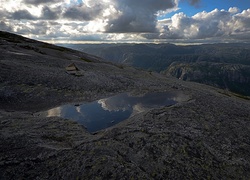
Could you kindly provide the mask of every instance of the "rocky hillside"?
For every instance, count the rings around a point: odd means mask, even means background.
[[[201,83],[206,84],[217,87],[241,94],[250,96],[250,66],[238,64],[213,63],[211,62],[198,62],[196,63],[172,63],[169,67],[163,74],[170,75],[179,79],[186,81],[192,81]]]
[[[250,173],[250,102],[247,98],[216,88],[196,83],[182,81],[177,79],[143,71],[127,66],[108,63],[99,58],[77,51],[36,41],[5,32],[0,32],[0,156],[0,179],[122,179],[250,179]],[[147,92],[180,92],[189,98],[171,106],[150,109],[130,117],[124,121],[112,127],[91,134],[81,125],[69,119],[64,119],[57,117],[44,117],[39,114],[47,109],[66,103],[87,103],[105,97],[123,92],[127,92],[140,96]]]
[[[61,101],[74,100],[90,100],[99,97],[106,96],[106,93],[111,94],[127,91],[133,89],[138,89],[148,81],[149,84],[157,84],[157,81],[147,72],[139,71],[127,66],[116,64],[108,63],[97,57],[81,52],[32,40],[22,37],[4,32],[0,32],[0,46],[1,50],[0,59],[1,61],[0,66],[1,70],[0,83],[0,97],[1,103],[0,107],[4,108],[7,107],[11,108],[14,104],[16,108],[23,109],[41,107],[49,105],[52,106]],[[66,67],[73,63],[78,70],[74,75],[68,73]],[[40,102],[30,106],[28,103]]]

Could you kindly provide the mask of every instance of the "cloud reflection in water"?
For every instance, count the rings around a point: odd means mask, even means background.
[[[142,96],[132,96],[125,93],[114,96],[89,103],[86,103],[79,106],[70,105],[66,105],[58,107],[48,110],[47,115],[49,117],[54,116],[58,116],[63,118],[70,119],[74,120],[85,126],[89,132],[94,132],[99,130],[104,129],[118,123],[130,117],[153,108],[157,108],[176,104],[178,102],[187,101],[188,96],[183,94],[160,92],[151,92],[153,93],[148,93]]]

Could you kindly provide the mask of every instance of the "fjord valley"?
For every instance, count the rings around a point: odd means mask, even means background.
[[[175,77],[187,81],[193,81],[229,90],[236,93],[249,96],[250,94],[250,44],[246,43],[220,43],[216,44],[186,45],[162,44],[83,44],[85,45],[77,44],[61,44],[61,45],[96,55],[103,58],[108,61],[113,62],[120,63],[132,66],[136,68],[141,68],[146,70],[160,72],[165,75]]]
[[[108,62],[101,58],[78,51],[37,41],[7,32],[0,31],[0,175],[0,179],[146,179],[248,179],[250,175],[250,128],[250,103],[248,99],[226,90],[198,83],[185,81],[167,75],[135,68],[128,65],[115,62]],[[106,113],[111,112],[124,112],[126,118],[122,121],[106,128],[92,132],[89,131],[87,126],[72,118],[63,116],[63,108],[67,106],[77,113],[77,117],[84,116],[84,112],[90,113],[90,109],[86,109],[87,105],[96,106]],[[155,107],[151,102],[163,100],[167,100]],[[170,61],[168,65],[164,67],[163,71],[174,66]],[[149,99],[155,94],[160,94],[160,98]],[[95,116],[97,125],[101,121],[100,117]],[[208,63],[209,69],[213,61],[198,63]],[[117,100],[119,96],[123,97],[123,101]],[[109,117],[108,121],[112,123],[114,119]],[[171,68],[168,72],[176,72]],[[228,61],[219,63],[232,63]],[[130,113],[126,114],[128,108]],[[173,45],[166,45],[180,48]],[[247,62],[244,66],[248,66]]]

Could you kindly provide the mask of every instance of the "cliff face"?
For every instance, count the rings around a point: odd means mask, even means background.
[[[202,83],[229,90],[234,92],[239,93],[246,95],[250,95],[250,66],[235,64],[216,63],[208,62],[199,62],[195,63],[172,63],[168,69],[162,73],[173,76],[179,79],[186,81],[192,81]]]

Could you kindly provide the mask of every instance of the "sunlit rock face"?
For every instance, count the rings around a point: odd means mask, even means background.
[[[61,116],[62,107],[61,109],[61,107],[57,107],[52,109],[51,109],[47,111],[47,117],[60,116]]]
[[[47,117],[57,116],[60,117],[74,120],[85,126],[90,132],[94,132],[114,125],[130,117],[140,113],[144,112],[153,108],[157,108],[161,107],[174,105],[174,104],[188,100],[188,96],[181,93],[153,92],[155,93],[148,93],[143,95],[137,96],[132,96],[125,93],[114,96],[107,98],[102,99],[89,103],[78,106],[70,105],[66,105],[54,108],[47,111]]]

